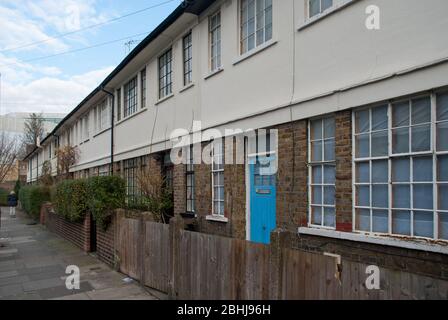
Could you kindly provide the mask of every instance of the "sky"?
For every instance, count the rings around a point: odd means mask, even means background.
[[[67,113],[86,97],[125,57],[128,52],[125,43],[131,40],[140,41],[162,21],[180,4],[182,0],[0,0],[0,70],[1,76],[0,115],[15,112],[30,112]],[[113,43],[85,50],[60,55],[59,54],[116,40],[120,40]],[[108,23],[108,21],[148,8],[148,10]],[[106,24],[91,28],[90,26],[106,22]],[[57,56],[39,59],[51,55]]]

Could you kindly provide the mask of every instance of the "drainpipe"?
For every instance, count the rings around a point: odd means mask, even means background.
[[[114,164],[114,128],[115,108],[115,97],[113,93],[107,90],[102,86],[100,90],[104,92],[107,94],[111,97],[112,97],[111,116],[111,132],[110,151],[110,174],[112,177],[114,170],[113,171]]]

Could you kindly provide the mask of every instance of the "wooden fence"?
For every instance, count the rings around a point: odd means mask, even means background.
[[[397,270],[381,268],[380,273],[381,278],[379,290],[368,290],[365,283],[368,276],[366,272],[367,265],[347,260],[339,261],[336,257],[296,250],[283,246],[281,234],[272,234],[272,244],[268,246],[240,240],[186,231],[182,227],[182,219],[173,218],[169,226],[152,222],[122,218],[117,220],[116,233],[116,251],[121,271],[140,281],[147,286],[168,293],[173,299],[231,299],[413,299],[448,299],[448,281],[426,277]]]

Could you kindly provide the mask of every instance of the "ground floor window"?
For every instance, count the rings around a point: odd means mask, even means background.
[[[224,216],[224,145],[221,139],[213,142],[212,149],[212,178],[212,215]]]
[[[123,164],[123,174],[125,181],[126,185],[126,189],[127,203],[130,204],[135,204],[137,201],[138,194],[137,189],[138,191],[137,184],[137,178],[138,162],[136,157],[135,159],[133,159],[125,160]]]
[[[186,210],[188,214],[194,214],[195,210],[195,176],[193,156],[193,145],[192,145],[187,149],[187,153],[186,176]]]
[[[334,117],[326,117],[310,121],[309,126],[309,143],[310,183],[309,187],[310,191],[310,221],[313,226],[336,228],[335,197],[335,179],[336,175],[335,158],[335,121]]]
[[[443,196],[448,190],[448,156],[443,147],[448,142],[448,134],[440,135],[440,124],[448,119],[448,99],[446,94],[435,94],[437,95],[420,97],[355,111],[354,116],[354,140],[355,144],[354,163],[355,184],[354,189],[354,228],[359,231],[438,239],[448,239],[448,201]]]

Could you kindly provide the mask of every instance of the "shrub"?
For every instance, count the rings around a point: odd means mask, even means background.
[[[74,222],[79,222],[83,221],[88,210],[87,201],[87,182],[83,179],[78,180],[66,180],[61,182],[57,184],[56,188],[51,192],[54,203],[56,207],[56,212],[61,215],[68,220]]]
[[[92,177],[87,180],[88,200],[88,207],[98,225],[105,230],[110,222],[110,217],[115,209],[123,207],[125,204],[125,196],[126,194],[125,183],[122,178],[115,176],[105,176],[103,177]]]
[[[22,184],[20,180],[17,180],[14,188],[14,191],[17,196],[18,198],[19,196],[20,190],[22,186]]]
[[[43,203],[50,200],[50,193],[48,187],[36,185],[37,186],[25,186],[20,189],[19,197],[22,205],[23,210],[32,217],[37,219],[39,216],[41,207]]]
[[[7,206],[7,200],[8,192],[5,190],[4,189],[0,189],[0,206]]]

